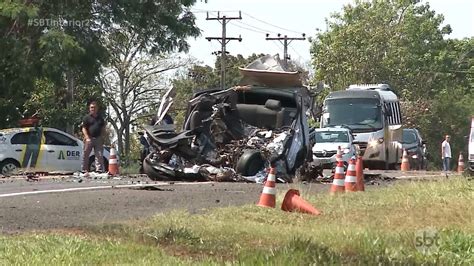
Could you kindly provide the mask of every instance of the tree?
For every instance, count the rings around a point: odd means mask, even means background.
[[[100,85],[103,91],[107,103],[111,108],[108,120],[111,124],[117,136],[118,148],[124,158],[128,158],[130,154],[130,135],[131,125],[135,123],[145,112],[155,109],[159,102],[162,92],[170,88],[170,84],[167,80],[166,73],[177,69],[188,64],[188,60],[182,60],[172,55],[164,53],[160,54],[149,54],[146,48],[140,39],[138,34],[121,30],[117,30],[107,35],[107,48],[109,52],[109,57],[110,64],[106,67],[104,67],[99,77]]]
[[[30,30],[19,22],[22,17],[32,17],[38,15],[38,9],[21,3],[6,1],[1,1],[0,6],[0,70],[0,103],[0,112],[3,116],[0,120],[0,128],[11,126],[15,126],[23,111],[20,103],[24,102],[28,97],[28,90],[33,87],[35,73],[37,69],[36,62],[37,58],[30,44],[33,38]]]
[[[103,64],[107,64],[108,53],[101,38],[116,28],[125,29],[136,34],[141,44],[150,53],[157,54],[174,50],[184,51],[189,48],[185,38],[199,35],[199,30],[195,24],[195,17],[189,9],[195,2],[194,0],[162,1],[155,0],[135,1],[117,1],[113,0],[97,1],[66,1],[61,0],[35,1],[1,1],[0,6],[0,33],[2,37],[0,44],[0,68],[2,69],[0,87],[0,112],[4,114],[5,120],[0,120],[0,127],[13,125],[24,112],[24,105],[38,80],[46,79],[53,83],[57,90],[65,90],[66,103],[70,103],[76,90],[83,86],[96,85],[98,75]],[[59,111],[66,106],[57,106]]]
[[[429,4],[421,4],[416,0],[391,0],[377,1],[356,1],[355,5],[345,5],[342,13],[333,14],[327,21],[328,31],[317,35],[311,49],[317,80],[324,80],[332,90],[338,90],[355,83],[373,83],[388,82],[400,94],[409,94],[413,97],[431,97],[442,77],[436,73],[441,72],[440,56],[446,47],[446,42],[443,37],[451,32],[450,25],[442,26],[443,17],[430,10]]]
[[[443,17],[430,10],[429,3],[423,4],[416,0],[389,0],[375,1],[356,1],[355,5],[346,5],[341,13],[334,14],[327,21],[328,31],[318,34],[312,45],[311,51],[317,80],[322,80],[330,87],[321,94],[320,102],[328,91],[344,89],[350,84],[359,83],[389,83],[401,97],[404,103],[402,107],[405,127],[417,127],[428,141],[428,149],[434,163],[440,166],[439,146],[444,134],[451,134],[454,156],[465,147],[464,137],[469,127],[469,118],[474,112],[473,76],[474,72],[474,38],[459,40],[444,39],[452,31],[449,25],[442,26]]]
[[[36,114],[41,118],[41,124],[60,129],[65,131],[67,123],[68,124],[72,125],[74,133],[79,133],[83,115],[87,113],[88,109],[82,100],[83,99],[94,98],[100,101],[101,97],[101,93],[100,88],[93,86],[77,85],[77,88],[74,94],[75,99],[79,99],[68,106],[67,101],[66,89],[58,87],[52,82],[46,79],[39,79],[35,81],[35,86],[29,98],[24,105],[25,109],[24,113],[29,115]],[[99,105],[103,106],[103,102]]]

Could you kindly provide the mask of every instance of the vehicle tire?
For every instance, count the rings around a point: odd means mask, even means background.
[[[18,169],[20,168],[20,163],[15,160],[11,159],[7,159],[1,162],[0,163],[0,174],[6,176],[7,176],[14,172]]]
[[[89,159],[89,171],[92,172],[96,171],[95,160],[95,156],[91,156]],[[103,158],[104,163],[104,167],[103,171],[105,172],[108,172],[108,161],[104,156]]]
[[[245,150],[238,160],[236,164],[236,172],[244,176],[252,176],[256,175],[259,171],[263,169],[265,165],[265,163],[259,150]]]

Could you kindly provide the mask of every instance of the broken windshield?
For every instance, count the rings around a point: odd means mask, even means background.
[[[377,130],[382,128],[382,115],[380,106],[378,101],[374,99],[354,98],[350,99],[331,99],[326,102],[326,126],[331,126],[346,125],[352,129],[370,129]]]

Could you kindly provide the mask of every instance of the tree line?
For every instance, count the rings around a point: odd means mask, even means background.
[[[453,158],[457,159],[460,152],[464,152],[465,158],[467,149],[467,141],[466,137],[469,133],[471,115],[474,115],[474,38],[456,39],[448,39],[452,30],[450,25],[443,25],[444,17],[434,12],[429,5],[418,0],[388,0],[384,1],[356,1],[355,4],[346,5],[341,12],[333,14],[326,20],[328,31],[317,34],[311,48],[312,64],[316,71],[315,80],[322,80],[330,87],[319,96],[321,100],[329,91],[344,89],[348,84],[363,83],[389,83],[403,102],[403,122],[405,128],[418,128],[426,140],[432,164],[439,167],[441,163],[441,143],[445,134],[452,135]]]
[[[189,49],[187,38],[200,36],[200,31],[190,10],[195,0],[160,1],[156,0],[138,1],[69,1],[54,0],[50,1],[4,1],[0,3],[0,115],[0,128],[16,127],[21,117],[36,114],[41,117],[43,125],[78,132],[81,119],[86,112],[86,102],[91,99],[98,100],[106,113],[120,151],[127,157],[132,149],[131,127],[146,123],[159,104],[159,95],[172,86],[176,87],[175,103],[171,111],[177,122],[182,123],[187,100],[196,90],[219,87],[220,57],[216,57],[215,66],[206,66],[178,54]],[[388,83],[403,100],[404,126],[418,128],[427,140],[433,164],[440,165],[440,144],[444,134],[452,134],[452,148],[456,156],[467,147],[465,137],[469,129],[470,116],[474,114],[473,80],[474,66],[474,38],[449,39],[452,28],[444,23],[443,16],[434,12],[427,3],[416,0],[356,1],[326,18],[327,30],[316,34],[312,39],[311,53],[312,57],[311,66],[315,75],[309,82],[313,85],[323,82],[326,86],[318,96],[318,104],[331,91],[344,89],[351,83]],[[226,87],[239,83],[241,77],[238,68],[247,64],[260,56],[259,51],[248,57],[228,55]],[[305,19],[304,23],[311,23],[311,19]]]

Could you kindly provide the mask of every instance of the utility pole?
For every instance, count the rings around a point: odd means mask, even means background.
[[[225,90],[225,77],[226,57],[227,53],[226,49],[226,45],[229,41],[234,40],[242,41],[242,37],[227,37],[226,34],[226,24],[231,20],[238,19],[242,19],[241,15],[241,11],[239,11],[239,16],[237,17],[233,17],[221,16],[219,11],[216,17],[211,18],[210,19],[208,11],[207,14],[206,20],[218,20],[222,25],[222,36],[220,37],[207,37],[205,38],[209,41],[214,40],[218,40],[221,44],[221,52],[220,50],[221,56],[221,88]]]
[[[289,37],[286,35],[285,34],[282,38],[281,34],[278,34],[277,37],[269,37],[270,34],[267,33],[266,36],[266,40],[278,40],[283,43],[284,49],[284,61],[285,67],[288,66],[288,61],[290,58],[288,54],[288,45],[294,40],[305,40],[305,33],[302,34],[302,37]]]

